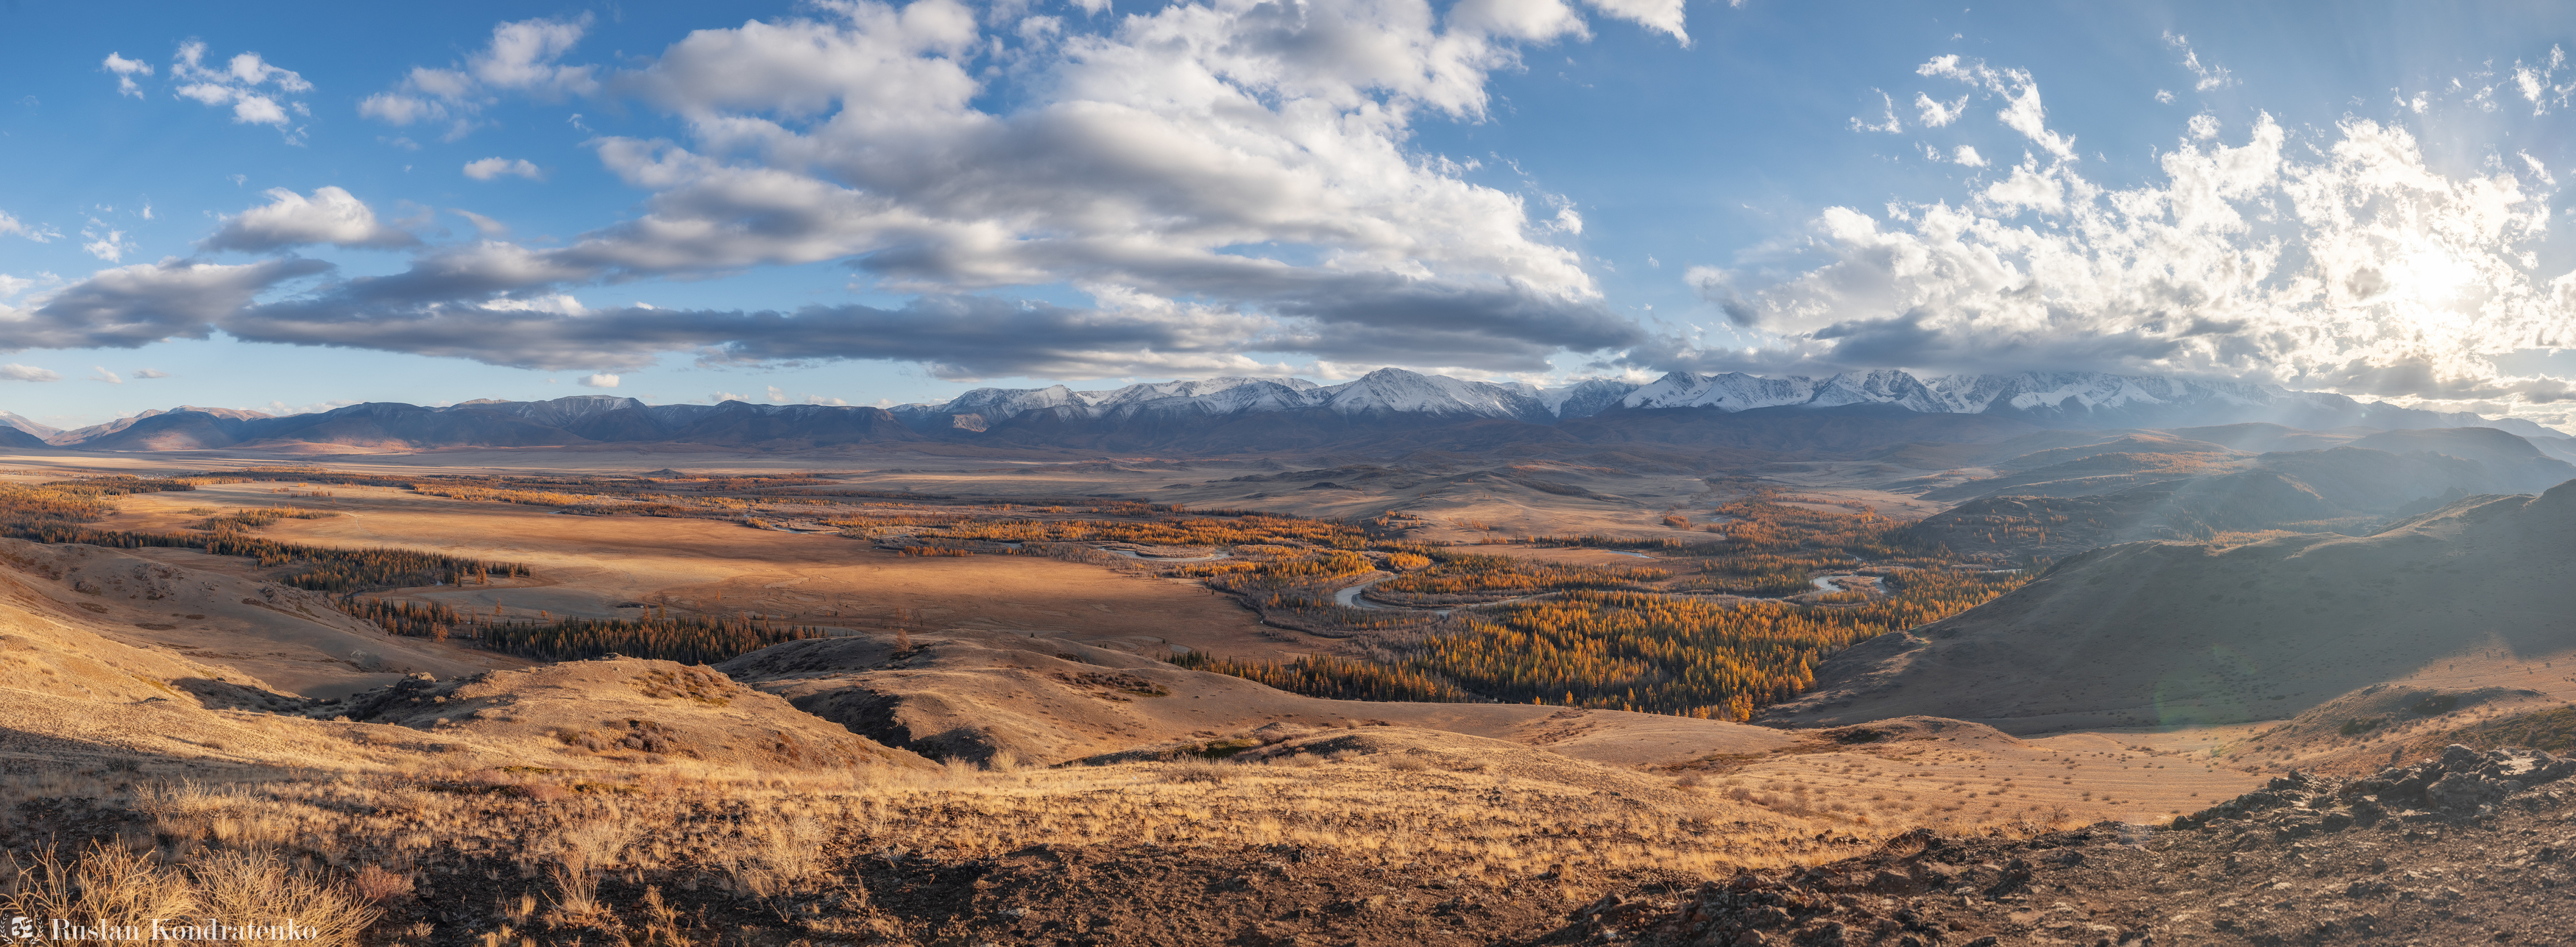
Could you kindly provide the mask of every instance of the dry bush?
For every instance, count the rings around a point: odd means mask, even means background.
[[[555,864],[548,872],[558,891],[557,906],[568,915],[583,916],[597,912],[601,907],[596,897],[600,872],[615,863],[618,855],[635,838],[638,828],[614,817],[578,823],[562,830],[553,841]]]
[[[644,893],[645,930],[639,947],[692,947],[692,940],[685,936],[685,929],[676,909],[666,903],[657,887],[647,886]]]
[[[801,814],[746,823],[732,845],[714,852],[713,859],[724,871],[735,890],[765,899],[792,892],[823,873],[828,864],[824,849],[829,840],[826,828],[812,817]]]
[[[382,913],[349,889],[291,869],[273,853],[229,851],[198,859],[187,868],[197,890],[197,904],[207,916],[232,924],[290,924],[311,932],[310,942],[323,945],[349,944]]]
[[[146,927],[156,919],[187,917],[199,907],[194,891],[177,873],[167,871],[147,856],[95,843],[68,866],[49,850],[36,855],[32,863],[21,864],[14,855],[0,855],[0,870],[9,873],[8,898],[0,904],[0,912],[12,916],[60,919],[82,926]]]
[[[292,926],[298,931],[267,939],[308,941],[322,947],[350,944],[380,913],[352,890],[291,868],[273,852],[224,851],[198,857],[183,872],[164,867],[148,856],[96,843],[67,867],[51,851],[38,855],[32,864],[20,864],[13,855],[0,859],[0,871],[12,876],[0,912],[12,916],[59,919],[81,926],[129,927],[149,932],[157,922],[174,927],[201,923],[194,918],[210,918],[221,924]]]
[[[1410,755],[1398,754],[1384,762],[1385,768],[1400,772],[1421,772],[1430,769],[1430,764],[1419,757]]]
[[[396,873],[373,864],[361,866],[354,879],[354,884],[358,895],[369,902],[380,903],[411,893],[414,888],[413,878],[408,872]]]
[[[1204,759],[1193,759],[1173,762],[1165,765],[1162,773],[1165,781],[1175,783],[1220,783],[1232,776],[1237,768],[1236,764]]]

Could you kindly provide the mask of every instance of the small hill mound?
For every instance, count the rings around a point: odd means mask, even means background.
[[[935,758],[978,762],[1056,763],[1147,747],[1216,739],[1266,726],[1305,727],[1382,724],[1488,737],[1578,758],[1628,765],[1718,753],[1765,752],[1797,741],[1777,731],[1729,722],[1518,704],[1366,702],[1307,697],[1231,676],[1185,669],[1154,659],[1052,638],[966,629],[923,635],[907,649],[894,636],[867,634],[783,643],[716,666],[724,673],[860,734]]]
[[[2459,690],[2403,684],[2370,686],[2327,702],[2225,751],[2230,758],[2277,767],[2292,767],[2338,775],[2364,775],[2402,759],[2437,754],[2455,742],[2483,750],[2512,747],[2564,752],[2576,748],[2576,707],[2534,689],[2496,686]]]
[[[876,763],[919,764],[915,754],[890,749],[790,707],[784,700],[740,684],[710,669],[657,660],[607,658],[483,673],[448,682],[420,674],[390,686],[315,705],[307,714],[344,718],[350,722],[388,724],[524,754],[529,763],[578,769],[692,761],[716,765],[761,768],[824,769]]]

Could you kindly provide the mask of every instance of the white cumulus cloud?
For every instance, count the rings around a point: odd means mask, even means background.
[[[585,387],[607,389],[619,387],[620,375],[602,372],[593,374],[580,378],[577,383]]]
[[[153,66],[143,60],[127,59],[112,51],[102,62],[101,68],[117,76],[120,95],[142,98],[143,94],[134,77],[155,75]]]
[[[409,233],[382,223],[369,206],[341,187],[325,186],[316,189],[309,198],[283,187],[263,192],[269,203],[226,218],[217,232],[200,243],[201,249],[257,252],[309,244],[326,244],[352,248],[392,248],[418,245],[419,240]]]
[[[93,374],[87,379],[111,384],[124,384],[124,379],[115,373],[101,366],[94,366]]]
[[[517,176],[533,181],[542,180],[542,170],[534,164],[524,159],[506,159],[499,157],[489,157],[468,162],[463,166],[462,174],[479,181],[489,181],[502,176]]]
[[[525,94],[551,101],[570,95],[588,95],[598,89],[595,66],[569,66],[558,63],[585,33],[592,19],[587,13],[573,20],[532,19],[498,24],[483,49],[446,68],[416,67],[393,89],[364,98],[357,109],[362,116],[400,127],[425,122],[450,121],[445,137],[453,141],[472,131],[481,110],[498,91]]]
[[[311,91],[313,86],[298,73],[267,62],[259,53],[239,53],[219,68],[204,65],[207,44],[192,39],[180,45],[171,67],[172,78],[182,83],[175,89],[177,95],[212,107],[231,106],[236,123],[269,125],[278,128],[292,143],[302,140],[300,130],[290,130],[289,111],[306,116],[310,109],[292,96]]]

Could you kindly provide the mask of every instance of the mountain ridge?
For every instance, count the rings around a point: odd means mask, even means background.
[[[1673,372],[1646,384],[1598,378],[1555,388],[1469,380],[1385,368],[1330,387],[1301,379],[1230,377],[1137,384],[1097,391],[983,388],[940,403],[879,407],[726,403],[654,405],[617,395],[576,395],[544,401],[480,399],[440,407],[376,401],[316,413],[276,416],[250,410],[180,406],[44,436],[14,425],[0,431],[0,443],[98,451],[159,451],[318,444],[386,448],[562,446],[661,443],[788,449],[871,444],[971,444],[1003,449],[1267,451],[1373,444],[1398,447],[1408,432],[1500,425],[1456,443],[1500,445],[1550,440],[1647,441],[1674,446],[1751,448],[1755,430],[1767,451],[1782,449],[1800,429],[1865,423],[1876,428],[1923,426],[1930,440],[1983,439],[2016,428],[2161,428],[2188,425],[2278,425],[2309,430],[2354,427],[2391,431],[2479,427],[2562,456],[2576,456],[2576,440],[2527,421],[2427,411],[2279,387],[2073,372],[1921,378],[1893,368],[1815,378]]]
[[[1203,381],[1140,384],[1081,392],[1059,385],[1041,389],[978,388],[945,402],[899,405],[887,410],[919,430],[959,430],[953,419],[972,414],[981,429],[1038,411],[1097,419],[1128,419],[1147,415],[1204,417],[1231,413],[1320,409],[1343,414],[1468,415],[1549,424],[1618,409],[1711,408],[1732,412],[1764,408],[1890,404],[1927,414],[1997,414],[2048,427],[2156,427],[2264,422],[2311,430],[2350,426],[2383,428],[2492,427],[2525,436],[2569,437],[2526,420],[2424,410],[2268,385],[2080,372],[2038,372],[1942,376],[1927,380],[1894,368],[1821,377],[1673,372],[1646,384],[1597,378],[1548,389],[1517,383],[1478,382],[1387,368],[1330,387],[1299,379],[1218,378]],[[1207,386],[1204,392],[1178,389],[1184,384]]]

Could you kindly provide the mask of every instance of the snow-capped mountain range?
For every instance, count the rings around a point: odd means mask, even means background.
[[[1031,414],[1062,420],[1176,419],[1315,409],[1343,415],[1505,419],[1551,424],[1619,409],[1710,408],[1731,412],[1765,408],[1818,408],[1881,403],[1921,413],[2002,414],[2050,427],[2156,427],[2265,421],[2310,429],[2355,425],[2384,428],[2493,427],[2524,435],[2566,437],[2531,422],[2361,402],[2339,394],[2293,391],[2279,386],[2081,372],[2037,372],[1919,377],[1894,368],[1817,377],[1674,372],[1646,384],[1594,379],[1556,388],[1465,380],[1388,368],[1330,387],[1302,380],[1234,377],[1134,385],[1082,392],[1061,385],[1032,389],[979,388],[942,404],[906,404],[888,410],[916,429],[962,427],[976,431]]]
[[[1673,373],[1646,384],[1597,379],[1549,389],[1384,369],[1329,387],[1302,379],[1220,378],[1079,391],[1064,387],[973,390],[945,403],[874,407],[743,403],[650,405],[632,398],[591,394],[536,402],[481,400],[440,407],[378,402],[279,418],[247,410],[187,407],[152,412],[67,432],[0,414],[0,446],[95,451],[206,450],[260,444],[334,444],[413,448],[666,443],[797,448],[967,441],[1016,448],[1255,450],[1406,441],[1402,432],[1497,421],[1556,426],[1575,441],[1616,440],[1639,426],[1689,418],[1659,412],[1700,412],[1712,418],[1742,413],[1862,412],[1878,418],[1981,414],[2057,428],[2165,428],[2267,421],[2310,431],[2352,426],[2392,430],[2488,426],[2532,439],[2554,454],[2576,458],[2576,440],[2525,420],[2425,411],[2273,386],[2075,372],[1920,377],[1890,369],[1817,378]]]

